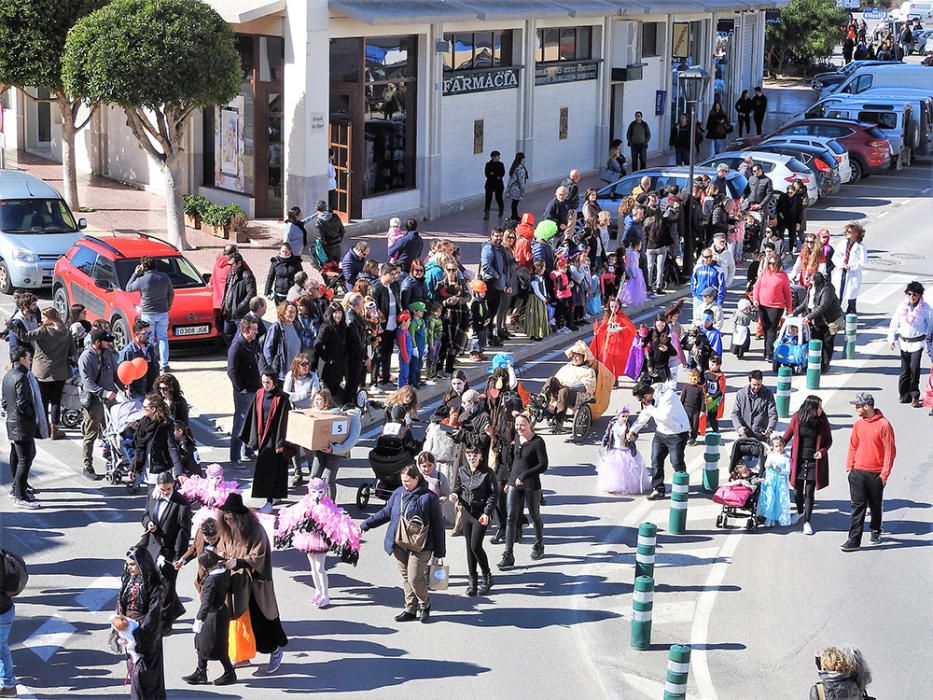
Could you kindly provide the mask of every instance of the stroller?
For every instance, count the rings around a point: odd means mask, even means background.
[[[79,377],[75,376],[65,381],[63,388],[61,402],[61,414],[60,419],[63,426],[70,429],[76,429],[80,428],[82,421],[82,408],[80,400],[81,383]]]
[[[716,527],[727,528],[729,518],[747,518],[746,529],[751,531],[757,528],[758,522],[756,513],[766,453],[766,445],[755,438],[746,438],[737,439],[733,445],[730,461],[730,483],[720,487],[716,491],[712,500],[723,506],[721,513],[717,516]],[[749,459],[756,462],[753,467],[746,464]]]
[[[806,370],[808,358],[809,326],[803,317],[792,317],[785,318],[775,343],[773,357],[773,369],[776,374],[780,366],[789,366],[796,375],[803,374]]]
[[[143,415],[142,406],[143,398],[137,398],[119,402],[104,410],[105,415],[103,437],[106,466],[106,478],[109,483],[114,484],[120,483],[125,475],[132,471],[132,464],[135,458],[134,440],[136,428]],[[137,490],[139,474],[136,481],[126,484],[130,494]]]
[[[375,477],[373,481],[362,484],[358,487],[356,499],[357,506],[364,510],[368,505],[371,495],[387,501],[395,490],[401,486],[401,470],[408,465],[413,464],[415,457],[421,449],[421,443],[412,437],[410,428],[406,424],[394,423],[387,423],[374,448],[369,452],[368,460]]]

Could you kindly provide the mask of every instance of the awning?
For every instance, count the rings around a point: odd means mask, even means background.
[[[284,11],[286,6],[285,0],[204,0],[211,7],[227,22],[231,24],[240,24],[259,19],[278,12]]]

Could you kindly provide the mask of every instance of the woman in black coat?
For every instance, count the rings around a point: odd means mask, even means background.
[[[495,476],[490,468],[483,465],[483,454],[476,447],[467,447],[465,451],[465,463],[460,466],[452,493],[449,498],[451,502],[460,504],[463,536],[466,541],[469,582],[466,592],[468,596],[489,594],[493,582],[487,556],[483,548],[485,533],[496,507],[498,490]],[[478,585],[477,564],[483,573],[483,581]]]
[[[173,440],[174,426],[164,399],[158,394],[153,393],[146,396],[142,405],[144,415],[134,436],[134,464],[128,476],[130,486],[135,484],[137,474],[147,474],[149,483],[153,483],[156,475],[165,471],[171,471],[176,477],[183,472],[183,465],[177,449],[177,443]]]
[[[429,309],[431,302],[428,298],[427,287],[425,281],[425,264],[420,260],[417,259],[412,261],[409,270],[409,275],[404,278],[400,285],[401,299],[401,303],[404,310],[409,310],[412,303],[417,302],[423,302]]]
[[[826,373],[829,369],[834,349],[835,333],[840,329],[837,325],[831,329],[830,324],[842,325],[845,315],[838,299],[833,285],[828,283],[823,273],[816,271],[811,277],[810,289],[806,297],[799,307],[794,311],[794,315],[805,315],[805,320],[810,324],[813,338],[822,340],[822,372]]]
[[[535,543],[532,550],[531,559],[536,560],[543,556],[543,524],[540,513],[542,491],[540,475],[546,471],[548,466],[548,458],[545,444],[542,438],[534,433],[529,415],[522,413],[515,418],[516,441],[512,444],[509,479],[506,489],[508,494],[508,522],[505,551],[498,567],[503,570],[511,568],[514,564],[513,548],[522,514],[522,505],[524,504],[534,525],[535,535]]]
[[[779,195],[777,202],[777,210],[778,232],[785,242],[785,251],[793,253],[800,249],[802,235],[806,228],[806,210],[808,202],[808,196],[805,186],[800,182],[795,180],[789,187],[786,193]]]
[[[154,562],[146,547],[137,545],[127,551],[120,589],[116,605],[116,612],[140,624],[133,634],[139,659],[131,668],[129,680],[132,700],[164,700],[166,696],[163,665],[161,604],[163,592],[163,586]]]
[[[284,499],[287,495],[287,476],[289,456],[286,452],[285,438],[289,408],[289,398],[281,391],[276,373],[267,367],[261,373],[261,386],[247,412],[241,436],[242,442],[257,453],[257,458],[252,489],[252,498],[266,498],[266,503],[260,512],[271,513],[274,499]]]
[[[280,245],[279,254],[271,259],[265,286],[265,297],[273,299],[276,306],[285,301],[289,290],[295,282],[295,275],[303,269],[300,256],[294,255],[290,244],[285,242]]]
[[[154,390],[161,395],[167,405],[168,415],[171,419],[189,424],[189,407],[176,377],[172,374],[168,373],[164,373],[157,378],[154,386]]]
[[[341,403],[343,394],[342,385],[345,379],[347,370],[347,328],[344,322],[344,309],[339,303],[334,302],[325,310],[323,323],[320,328],[314,345],[312,359],[312,368],[318,367],[319,361],[322,365],[319,375],[322,382],[330,391],[335,403]]]

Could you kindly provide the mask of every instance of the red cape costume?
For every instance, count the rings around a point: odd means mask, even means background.
[[[619,309],[609,316],[598,322],[594,328],[594,339],[590,345],[590,349],[599,362],[603,364],[617,377],[624,375],[630,351],[636,335],[636,327],[623,311]],[[618,326],[618,330],[609,333],[609,325]]]

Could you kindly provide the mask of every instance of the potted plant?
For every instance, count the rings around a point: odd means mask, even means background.
[[[211,205],[210,201],[205,197],[200,195],[192,195],[191,194],[183,196],[183,201],[185,224],[189,228],[200,229],[204,210]]]
[[[233,203],[225,206],[214,204],[210,204],[202,213],[202,219],[203,223],[211,227],[211,233],[216,236],[226,239],[230,237],[230,233],[232,229],[232,224],[236,218],[238,222],[245,220],[246,215],[243,209],[237,203]]]

